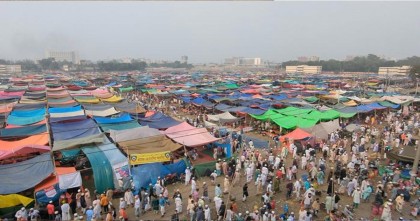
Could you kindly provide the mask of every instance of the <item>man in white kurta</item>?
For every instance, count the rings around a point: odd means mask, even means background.
[[[246,182],[249,183],[251,182],[253,176],[251,168],[251,166],[248,166],[246,169]]]
[[[386,202],[381,215],[381,220],[388,221],[392,221],[391,214],[391,207],[389,207],[393,204],[390,202]]]
[[[211,221],[211,213],[210,209],[208,205],[205,205],[204,214],[204,220],[207,221]]]
[[[194,176],[191,181],[191,194],[193,194],[193,193],[196,189],[197,186],[196,183]]]
[[[219,210],[222,203],[222,199],[218,196],[215,196],[214,199],[214,201],[217,214]]]
[[[62,216],[62,220],[65,221],[70,221],[71,219],[70,211],[70,207],[68,203],[65,203],[61,205]]]
[[[228,193],[229,192],[229,188],[230,184],[228,175],[226,175],[224,181],[224,193]]]
[[[189,181],[190,183],[191,176],[191,172],[188,166],[185,171],[185,185],[188,185]]]
[[[354,208],[358,208],[359,203],[360,205],[361,193],[360,188],[357,188],[357,189],[353,191],[352,195],[353,199]]]
[[[182,213],[182,201],[180,197],[180,195],[177,195],[175,199],[175,207],[179,214]]]
[[[132,206],[134,205],[134,196],[131,190],[129,189],[125,192],[124,196],[124,200],[126,201],[126,203]]]

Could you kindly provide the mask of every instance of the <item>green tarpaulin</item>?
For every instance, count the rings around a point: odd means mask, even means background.
[[[306,119],[298,117],[290,116],[289,116],[281,118],[273,119],[273,122],[285,129],[292,129],[296,127],[303,128],[309,128],[315,126],[318,121],[319,120],[310,119]]]
[[[123,93],[125,92],[129,92],[134,90],[133,87],[129,86],[131,87],[121,88],[119,88],[119,91]]]
[[[95,187],[98,193],[102,193],[108,189],[109,188],[114,188],[113,175],[113,169],[109,161],[106,156],[98,147],[92,145],[90,146],[86,146],[82,148],[82,150],[86,155],[87,156],[92,167],[94,178]]]
[[[357,114],[358,113],[347,113],[339,112],[341,118],[350,118]]]
[[[267,110],[264,114],[260,115],[256,115],[250,114],[253,118],[258,120],[265,121],[274,119],[284,117],[284,115],[278,113],[274,110],[272,109]]]
[[[307,97],[303,98],[304,100],[310,103],[313,103],[318,101],[319,99],[317,97],[311,96],[312,97]]]

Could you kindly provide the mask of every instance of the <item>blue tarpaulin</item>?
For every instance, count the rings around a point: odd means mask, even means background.
[[[38,115],[25,117],[21,117],[10,115],[7,118],[7,122],[8,124],[17,125],[21,125],[19,126],[34,124],[43,120],[44,120],[45,116],[43,115]]]
[[[46,132],[46,125],[44,124],[40,124],[42,125],[34,125],[30,126],[13,128],[1,129],[0,132],[0,137],[8,137],[25,136],[29,136],[44,133]]]
[[[112,167],[109,161],[106,156],[98,147],[94,146],[89,146],[87,147],[83,147],[82,150],[86,155],[87,156],[92,167],[94,177],[95,187],[98,193],[101,193],[105,191],[109,188],[114,188],[113,168]]]
[[[82,110],[81,106],[79,105],[72,107],[55,107],[49,108],[49,113],[65,113],[78,111]]]
[[[176,173],[179,175],[182,173],[184,173],[187,166],[185,161],[182,160],[172,164],[163,165],[162,163],[154,163],[137,166],[132,168],[131,171],[136,190],[137,191],[142,187],[148,187],[150,183],[155,184],[158,176],[163,177],[169,174]]]
[[[149,117],[145,118],[140,118],[139,121],[142,126],[149,126],[150,128],[163,129],[165,129],[179,124],[182,122],[177,121],[171,117],[164,114],[160,112],[156,112],[156,113]]]
[[[254,137],[252,137],[242,134],[242,142],[246,144],[247,145],[250,140],[252,140],[255,148],[268,148],[269,144],[269,142],[267,141],[262,140]]]
[[[87,120],[75,121],[77,122],[59,123],[51,123],[51,130],[55,141],[72,139],[81,138],[97,134],[100,134],[101,132],[95,122],[91,119],[85,119]]]
[[[216,109],[220,111],[225,111],[226,109],[233,108],[231,106],[224,104],[218,104],[215,106],[215,110]]]
[[[125,113],[123,114],[110,117],[94,117],[97,123],[104,124],[108,124],[119,123],[131,121],[133,120],[129,114],[127,113]]]
[[[381,105],[376,102],[373,103],[365,105],[372,109],[377,110],[385,109],[388,108]]]
[[[47,196],[45,191],[43,190],[36,192],[35,195],[36,202],[39,203],[48,204],[50,200],[51,201],[55,202],[59,200],[60,196],[66,192],[66,190],[62,190],[59,188],[59,184],[58,183],[52,186],[54,187],[54,188],[57,194],[56,194],[52,197],[51,198]]]
[[[44,116],[46,111],[46,109],[44,108],[39,108],[41,109],[25,110],[13,110],[10,114],[11,116],[22,117],[29,117],[40,116]]]
[[[230,139],[227,139],[225,143],[220,143],[214,142],[213,144],[218,147],[221,147],[227,151],[225,151],[226,155],[226,158],[230,158],[232,155],[232,148],[230,143]]]
[[[54,167],[52,162],[50,153],[45,153],[31,159],[13,164],[0,165],[0,194],[6,194],[17,193],[28,189],[33,187],[42,181],[49,176],[54,172]]]
[[[250,114],[257,115],[261,115],[265,113],[266,111],[267,110],[258,109],[250,108],[248,107],[239,112],[244,112]]]

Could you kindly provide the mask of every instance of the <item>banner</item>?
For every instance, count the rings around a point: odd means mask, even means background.
[[[129,168],[128,163],[126,160],[125,162],[123,162],[116,164],[112,166],[117,179],[122,179],[130,176]]]
[[[159,162],[163,162],[170,161],[171,159],[171,155],[170,151],[166,151],[164,152],[147,153],[141,154],[130,154],[130,164],[133,165],[143,164]]]

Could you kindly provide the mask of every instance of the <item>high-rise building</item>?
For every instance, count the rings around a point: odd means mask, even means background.
[[[297,66],[286,66],[286,73],[292,73],[309,74],[320,74],[322,71],[322,66],[312,66],[304,65],[301,65]]]
[[[317,62],[321,59],[317,56],[311,56],[307,59],[310,61],[315,62]]]
[[[307,62],[308,61],[308,57],[304,56],[300,56],[299,58],[298,56],[298,61],[301,62]]]
[[[74,64],[80,64],[80,59],[77,51],[46,51],[46,58],[53,58],[57,61],[66,61],[71,62]]]
[[[181,63],[183,63],[187,64],[188,62],[188,56],[181,56]]]
[[[225,65],[245,66],[258,66],[262,65],[262,59],[260,58],[248,58],[238,57],[234,57],[232,58],[226,58],[225,61]]]

